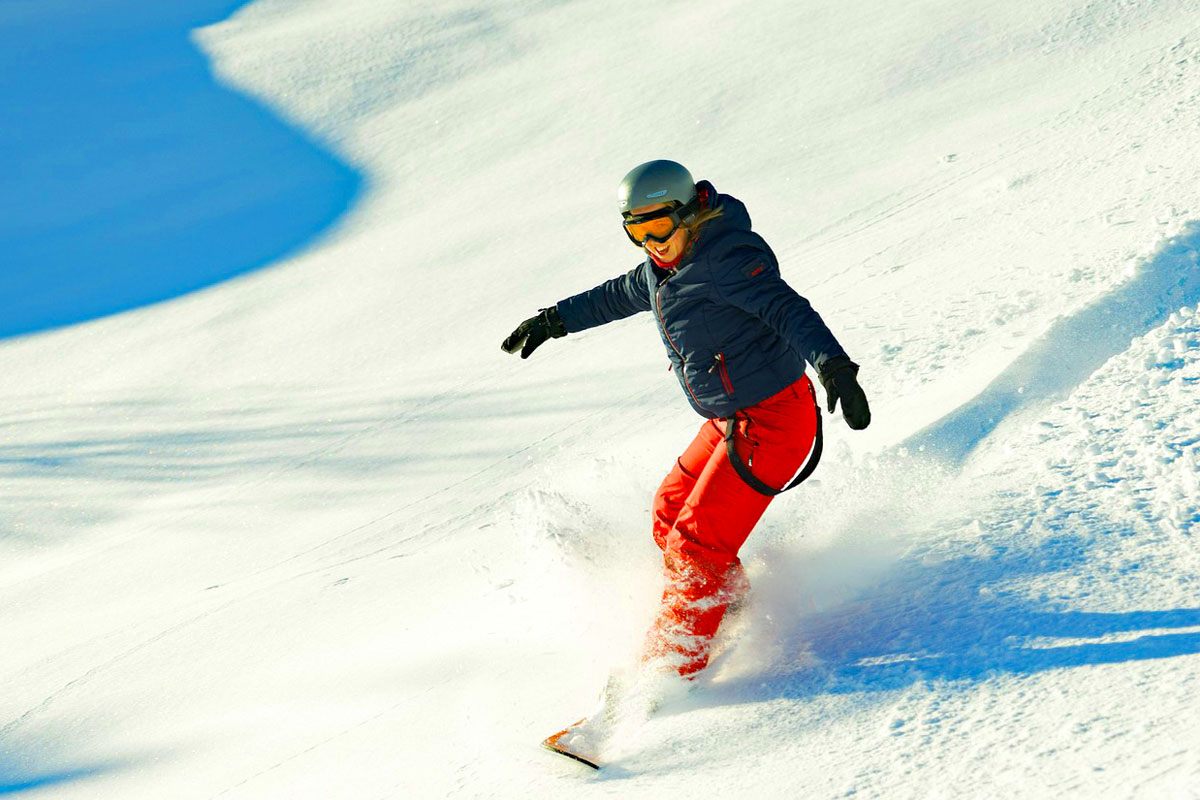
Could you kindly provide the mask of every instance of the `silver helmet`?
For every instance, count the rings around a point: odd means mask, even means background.
[[[668,160],[653,160],[637,166],[626,175],[618,187],[618,206],[621,213],[626,214],[634,209],[659,203],[677,204],[685,207],[696,198],[696,184],[688,170],[681,164]]]

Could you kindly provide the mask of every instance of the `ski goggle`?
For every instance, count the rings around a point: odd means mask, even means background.
[[[672,237],[683,222],[694,213],[698,205],[698,197],[683,206],[678,204],[641,215],[635,215],[628,212],[624,213],[623,227],[628,237],[635,246],[642,247],[648,241],[663,243]]]

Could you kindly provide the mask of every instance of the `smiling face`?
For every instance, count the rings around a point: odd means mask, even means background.
[[[685,226],[680,225],[668,240],[661,243],[648,240],[643,245],[644,250],[660,263],[673,263],[680,257],[687,245],[689,234]],[[669,207],[667,203],[659,203],[633,209],[632,214],[640,216]]]

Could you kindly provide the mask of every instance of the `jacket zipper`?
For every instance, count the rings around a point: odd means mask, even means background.
[[[688,381],[686,374],[686,360],[682,353],[673,341],[669,333],[662,313],[661,300],[661,295],[662,283],[656,289],[655,297],[656,301],[656,310],[664,335],[672,348],[680,358],[681,362],[681,375],[685,386],[694,403],[700,408],[708,409],[700,403]]]
[[[734,394],[734,390],[726,368],[725,359],[723,352],[719,352],[715,358],[713,367],[708,372],[717,371],[724,387],[727,393],[732,396]]]

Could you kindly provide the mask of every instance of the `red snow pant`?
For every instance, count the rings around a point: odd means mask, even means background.
[[[739,476],[729,460],[724,439],[727,419],[707,420],[657,490],[653,504],[653,538],[664,554],[665,586],[657,618],[648,633],[642,660],[661,662],[687,678],[707,666],[712,640],[730,603],[741,598],[749,588],[737,553],[773,498],[758,493]],[[810,379],[806,376],[766,400],[736,413],[735,448],[755,476],[771,487],[782,488],[798,472],[810,453],[816,433],[818,411]]]

